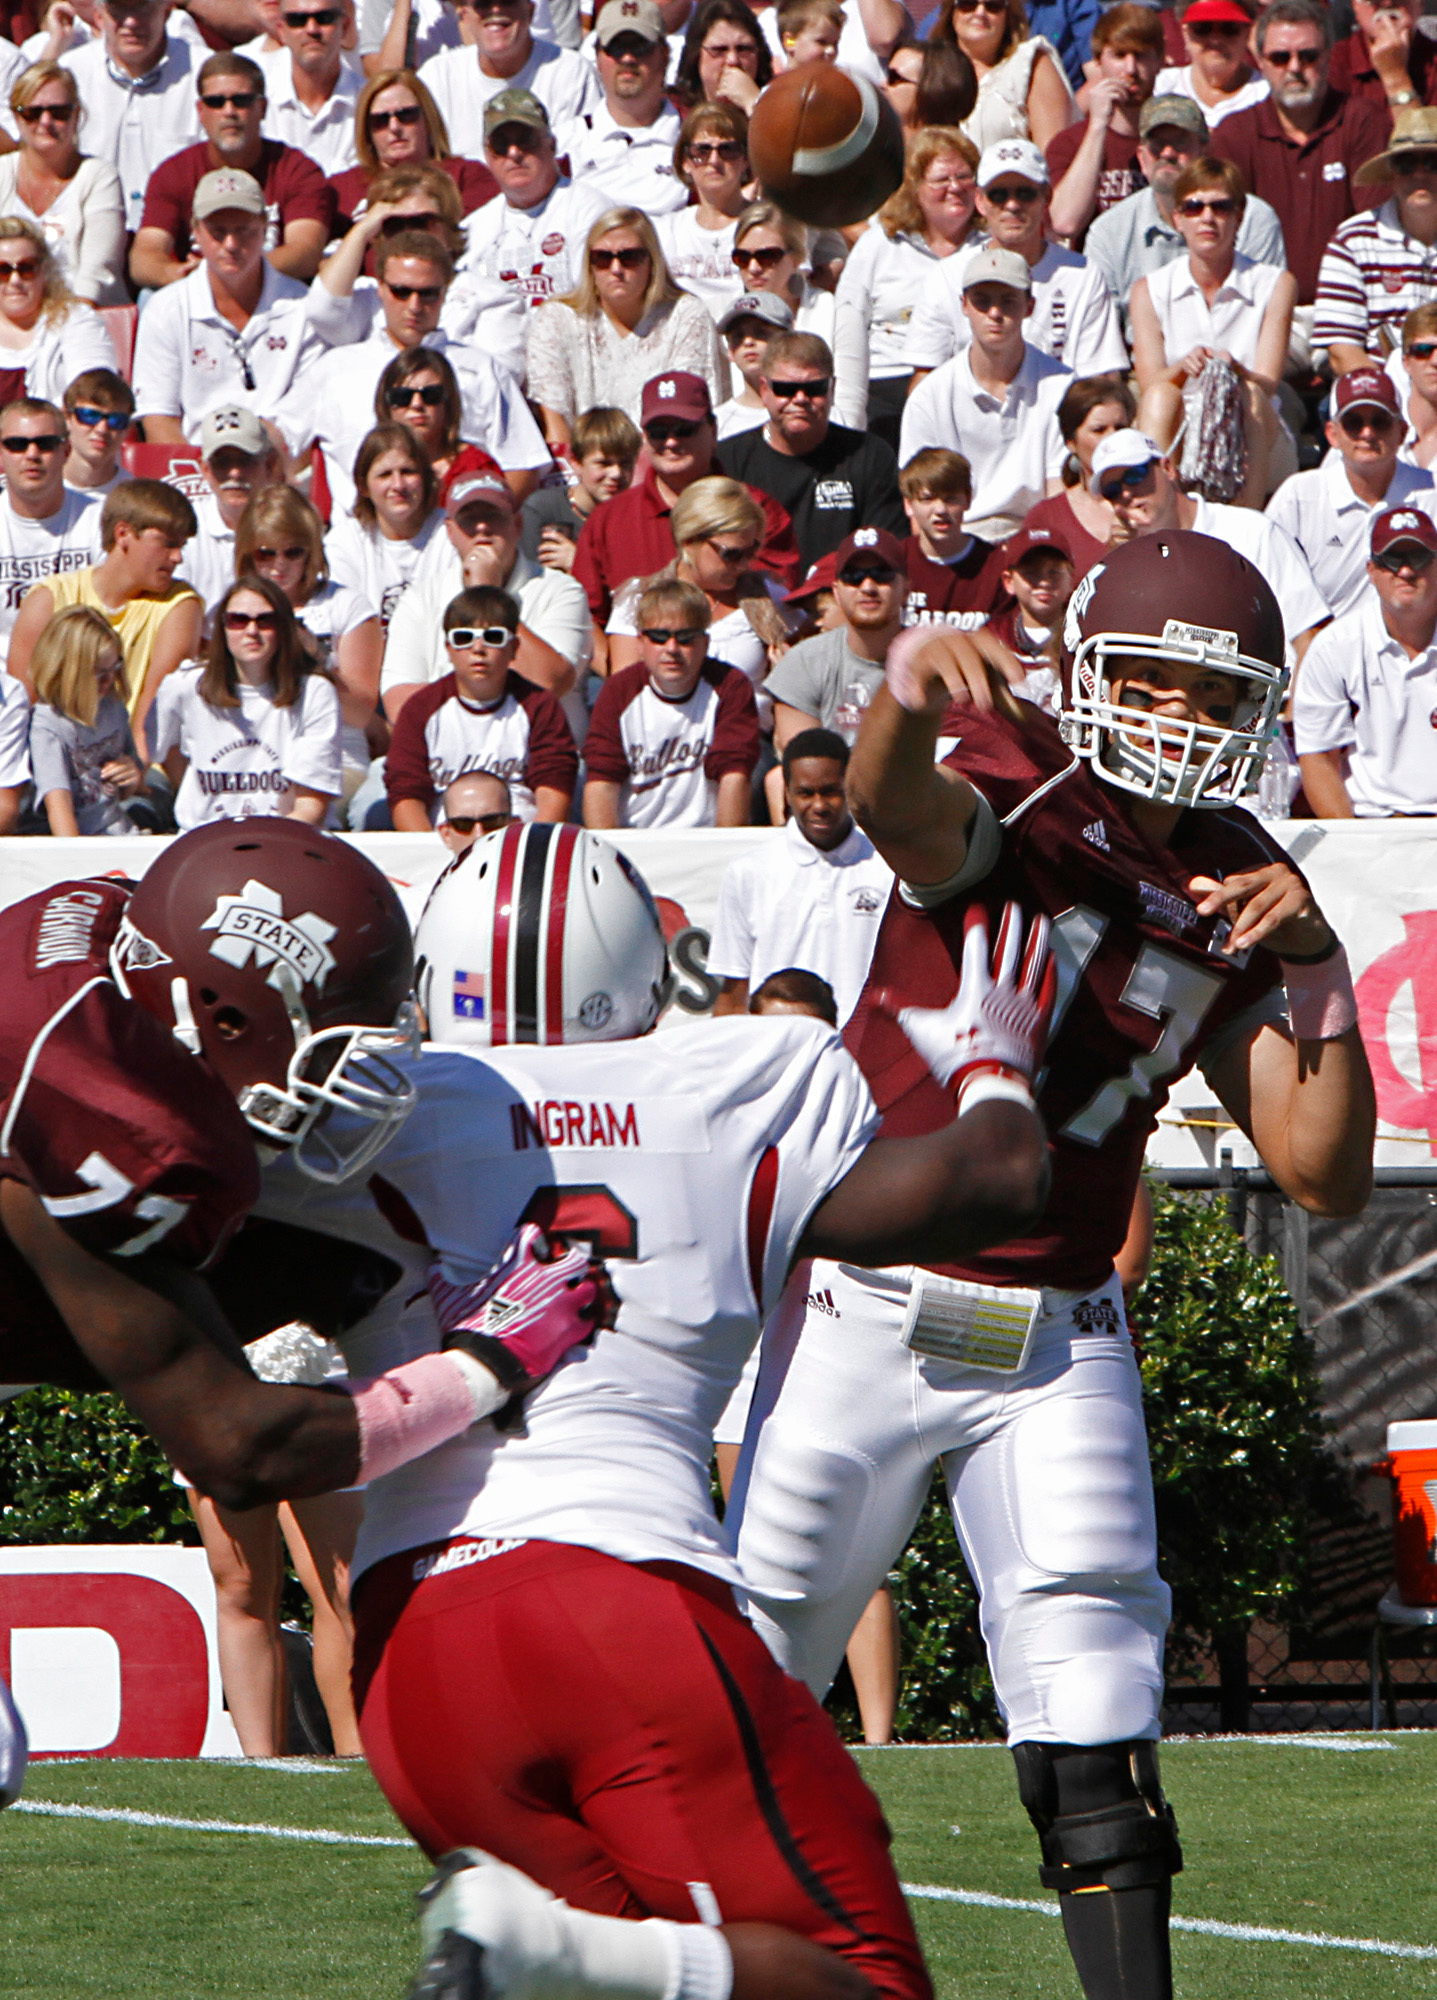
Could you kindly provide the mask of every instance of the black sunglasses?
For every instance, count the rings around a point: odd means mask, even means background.
[[[50,454],[60,449],[67,441],[59,435],[51,432],[32,436],[13,435],[0,438],[0,448],[15,455],[21,455],[33,446],[44,454]]]
[[[421,303],[430,304],[438,302],[443,296],[443,287],[399,284],[393,283],[387,279],[383,281],[393,297],[403,304],[417,298]]]
[[[201,94],[200,101],[203,106],[212,111],[219,111],[229,106],[243,111],[251,108],[260,101],[262,93],[252,90]]]
[[[1338,420],[1341,429],[1350,437],[1355,438],[1368,428],[1378,435],[1385,435],[1393,429],[1396,420],[1391,412],[1381,408],[1368,407],[1347,411]]]
[[[513,814],[503,811],[497,811],[477,816],[459,815],[446,815],[445,824],[459,834],[468,835],[477,829],[487,834],[505,828],[513,822]]]
[[[688,146],[685,157],[688,161],[701,163],[716,160],[730,164],[744,156],[744,148],[735,141],[709,142],[695,141]]]
[[[590,266],[596,270],[609,269],[616,265],[630,271],[640,269],[649,260],[649,252],[641,246],[633,246],[620,249],[592,249],[589,254]]]
[[[407,231],[432,232],[445,226],[445,218],[437,212],[425,211],[387,216],[381,226],[381,235],[391,237]]]
[[[1392,157],[1392,168],[1395,175],[1402,176],[1437,173],[1437,152],[1412,151],[1399,153]]]
[[[1404,351],[1406,355],[1423,360],[1431,359],[1437,352],[1437,341],[1414,341],[1406,347]]]
[[[1422,575],[1437,559],[1432,551],[1421,545],[1406,543],[1387,550],[1372,559],[1374,566],[1390,574],[1395,574],[1407,568],[1415,575]]]
[[[336,24],[342,17],[341,9],[333,7],[327,7],[309,12],[285,11],[281,16],[283,23],[292,30],[299,30],[308,26],[327,27]]]
[[[891,566],[870,564],[861,567],[845,566],[838,580],[847,586],[856,587],[867,581],[883,584],[889,584],[895,580],[897,573]]]
[[[31,105],[18,109],[16,116],[27,125],[36,125],[43,117],[48,117],[59,123],[67,123],[76,115],[77,105],[73,103],[59,104]]]
[[[775,268],[790,252],[782,245],[751,249],[735,248],[731,254],[732,261],[737,265],[753,265],[765,270]]]
[[[226,610],[223,617],[224,630],[237,633],[252,627],[267,632],[277,630],[278,616],[272,609],[257,613],[243,613],[233,610]]]
[[[1321,47],[1312,46],[1300,49],[1263,51],[1259,59],[1281,69],[1296,64],[1306,67],[1316,67],[1323,59],[1325,52]]]
[[[831,378],[826,376],[809,380],[793,381],[766,378],[767,385],[775,396],[781,400],[789,400],[802,394],[812,401],[826,400],[830,392]]]
[[[704,636],[704,628],[697,627],[669,628],[641,628],[641,637],[653,644],[661,647],[673,641],[682,646],[692,645]]]
[[[466,650],[480,643],[495,648],[504,646],[516,636],[507,627],[497,625],[483,628],[455,627],[445,633],[445,642],[449,647],[460,650]]]
[[[417,104],[384,111],[371,111],[368,115],[368,122],[371,128],[383,129],[394,123],[407,127],[417,125],[422,117],[422,110]]]
[[[701,427],[699,423],[675,419],[656,421],[645,427],[645,434],[650,444],[657,447],[673,442],[684,442],[695,436]]]
[[[392,407],[408,408],[417,402],[427,407],[437,407],[444,399],[444,387],[440,384],[428,384],[417,386],[395,386],[386,391],[386,401]]]

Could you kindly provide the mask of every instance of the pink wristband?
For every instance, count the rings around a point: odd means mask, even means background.
[[[1292,1031],[1297,1040],[1335,1040],[1358,1022],[1356,999],[1345,949],[1339,945],[1331,956],[1313,964],[1281,960]]]
[[[475,1396],[463,1367],[448,1355],[434,1352],[394,1369],[380,1377],[343,1383],[354,1400],[360,1432],[361,1453],[357,1484],[374,1480],[466,1431],[477,1419]]]

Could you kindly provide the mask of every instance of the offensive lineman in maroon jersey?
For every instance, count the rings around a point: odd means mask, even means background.
[[[1019,1779],[1084,1991],[1093,2000],[1160,2000],[1171,1992],[1169,1884],[1182,1859],[1156,1767],[1169,1593],[1159,1578],[1140,1389],[1112,1265],[1129,1221],[1146,1141],[1173,1080],[1197,1062],[1288,1196],[1316,1214],[1353,1214],[1367,1201],[1375,1110],[1344,953],[1300,873],[1236,803],[1254,781],[1285,687],[1281,617],[1254,566],[1215,539],[1179,531],[1129,542],[1088,573],[1068,608],[1062,729],[995,690],[982,654],[962,635],[912,632],[896,644],[849,769],[855,814],[899,877],[848,1039],[892,1134],[923,1132],[950,1114],[946,1095],[922,1059],[952,1014],[965,909],[1014,897],[1051,918],[1060,989],[1038,1102],[1051,1135],[1052,1193],[1039,1225],[1022,1240],[930,1270],[814,1266],[824,1311],[810,1310],[789,1353],[766,1353],[731,1506],[743,1509],[737,1549],[758,1624],[782,1663],[822,1694],[863,1605],[903,1545],[941,1458],[961,1546],[981,1594],[982,1629]],[[942,766],[933,764],[939,734],[960,738]]]

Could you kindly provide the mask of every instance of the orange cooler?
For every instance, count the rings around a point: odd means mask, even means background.
[[[1399,1421],[1388,1425],[1386,1467],[1394,1488],[1394,1551],[1398,1594],[1404,1603],[1415,1606],[1437,1605],[1437,1419]]]

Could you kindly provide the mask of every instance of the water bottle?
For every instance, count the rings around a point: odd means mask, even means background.
[[[855,678],[847,686],[833,719],[833,728],[851,748],[856,742],[863,714],[872,697],[867,683]]]
[[[1265,821],[1287,820],[1292,801],[1300,776],[1289,757],[1285,745],[1280,736],[1274,736],[1269,743],[1260,773],[1255,802],[1256,816]]]

